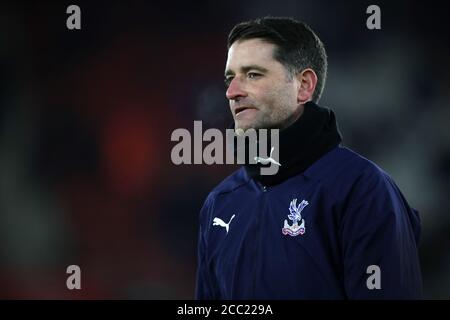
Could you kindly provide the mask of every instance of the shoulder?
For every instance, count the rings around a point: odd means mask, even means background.
[[[250,179],[245,170],[243,166],[237,170],[224,179],[211,191],[209,195],[214,197],[222,194],[226,194],[234,191],[235,190],[248,183]]]
[[[381,167],[371,160],[370,160],[350,149],[346,148],[342,148],[342,152],[344,153],[346,161],[342,165],[341,172],[345,173],[350,173],[356,177],[356,178],[362,179],[360,178],[372,180],[387,179],[390,177]]]
[[[374,162],[368,159],[354,151],[346,147],[339,146],[328,153],[313,165],[307,172],[311,175],[315,175],[319,177],[340,176],[344,175],[356,178],[362,175],[367,176],[377,176],[382,177],[387,176],[387,173]]]
[[[408,211],[410,207],[404,196],[394,180],[387,172],[374,162],[355,152],[347,148],[342,148],[342,159],[346,160],[335,165],[333,178],[327,180],[328,190],[334,192],[335,200],[344,204],[346,208],[350,208],[359,209],[363,208],[366,216],[371,212],[379,216],[387,216],[393,213],[398,214],[401,212]]]
[[[208,195],[205,201],[203,206],[202,211],[211,211],[217,198],[229,194],[242,187],[249,183],[250,180],[243,166],[241,168],[237,170],[224,179],[215,187],[212,190]]]
[[[305,172],[306,175],[321,182],[328,190],[337,197],[345,196],[345,195],[366,189],[390,188],[394,186],[394,183],[388,174],[382,168],[372,161],[352,150],[348,148],[339,146],[331,151],[319,160]]]
[[[342,166],[341,174],[349,173],[359,182],[366,184],[376,184],[382,182],[388,183],[393,183],[393,182],[389,174],[373,161],[368,159],[352,150],[347,148],[343,148],[343,152],[346,154],[347,160]]]

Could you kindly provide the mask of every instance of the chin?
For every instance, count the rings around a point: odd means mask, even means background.
[[[239,128],[245,131],[246,130],[251,129],[255,129],[255,126],[253,124],[243,123],[236,123],[235,121],[235,129],[238,129]]]

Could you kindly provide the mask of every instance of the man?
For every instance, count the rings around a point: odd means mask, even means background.
[[[333,111],[317,106],[324,87],[327,69],[327,59],[323,44],[310,28],[303,23],[287,18],[264,18],[235,25],[229,36],[225,80],[228,87],[226,93],[234,119],[236,129],[279,129],[279,171],[273,175],[262,175],[259,169],[262,164],[247,164],[226,179],[209,194],[200,213],[199,254],[196,295],[198,299],[416,299],[422,297],[422,283],[417,248],[420,231],[420,221],[417,211],[411,208],[392,179],[378,166],[347,148],[343,147]]]

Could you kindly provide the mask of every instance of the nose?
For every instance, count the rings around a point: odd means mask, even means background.
[[[236,78],[233,78],[226,92],[226,95],[227,99],[232,100],[238,100],[239,98],[246,97],[247,95],[246,91],[243,90],[242,85],[242,84],[238,78],[239,77],[234,77]]]

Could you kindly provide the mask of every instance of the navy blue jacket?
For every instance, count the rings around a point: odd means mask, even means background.
[[[422,297],[422,281],[417,248],[420,232],[420,221],[417,211],[411,208],[391,178],[375,164],[345,147],[337,146],[317,160],[303,172],[287,179],[281,183],[266,188],[250,177],[243,167],[227,178],[209,194],[200,213],[196,298],[201,299],[414,299]],[[375,272],[379,281],[374,281]],[[373,283],[378,283],[378,287],[373,288]],[[377,273],[371,266],[379,269]]]

